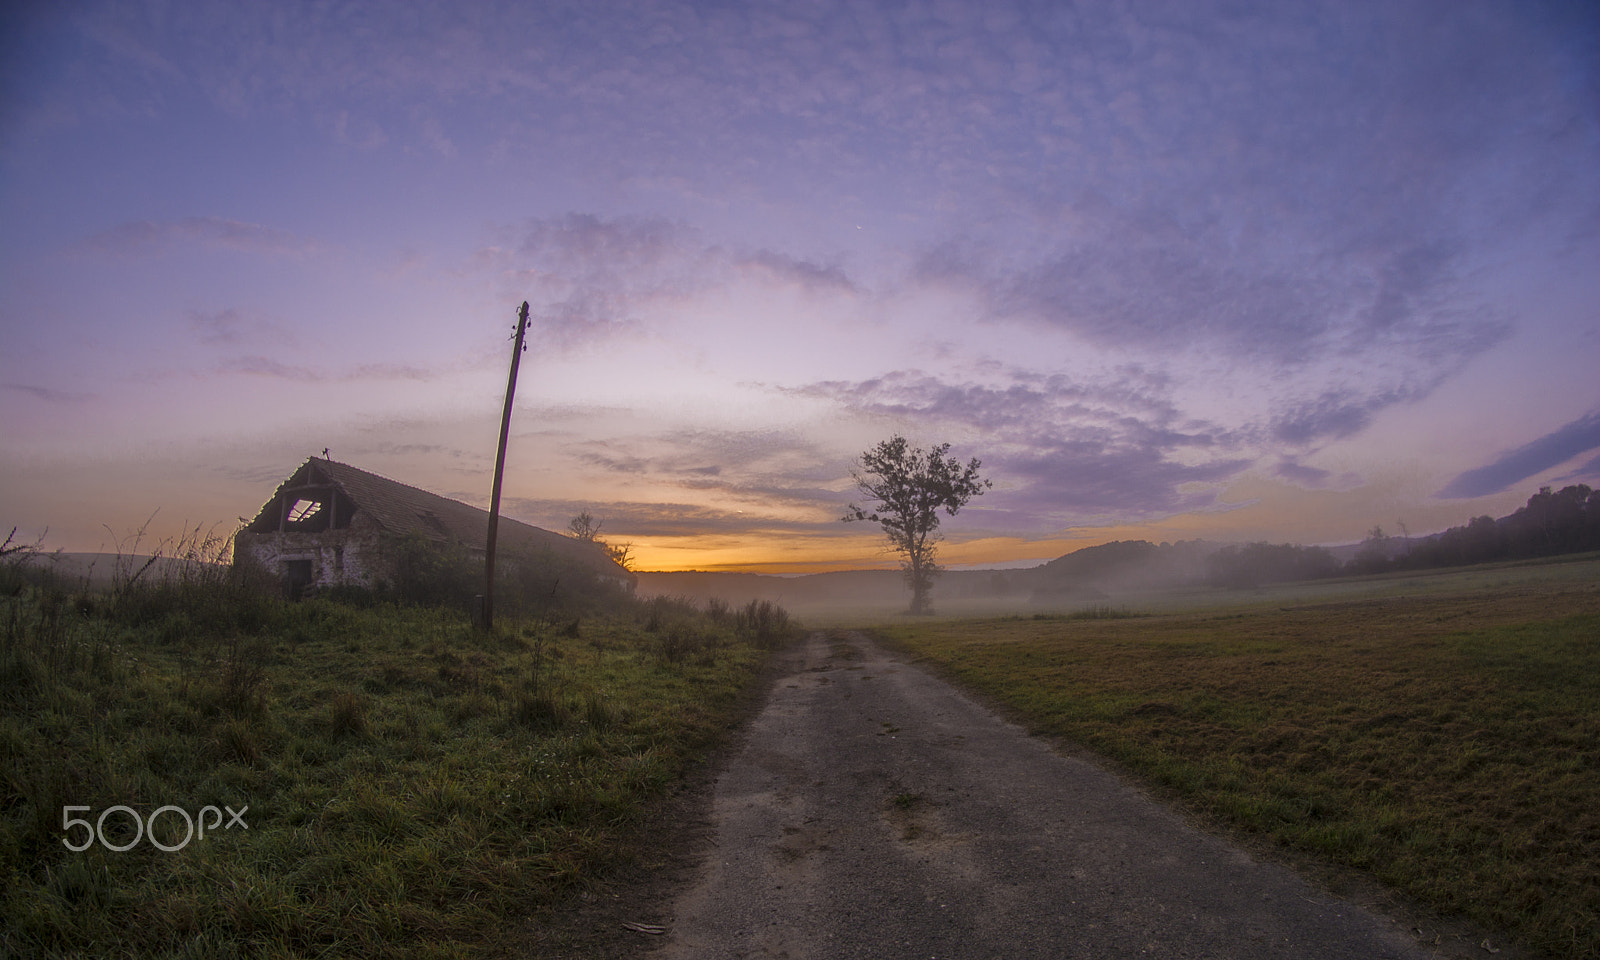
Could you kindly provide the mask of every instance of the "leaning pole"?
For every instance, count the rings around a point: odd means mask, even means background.
[[[525,348],[524,341],[528,320],[529,304],[525,301],[520,306],[503,412],[494,472],[486,542],[485,569],[485,587],[481,615],[481,626],[486,631],[492,630],[497,530],[504,464],[520,357]]]

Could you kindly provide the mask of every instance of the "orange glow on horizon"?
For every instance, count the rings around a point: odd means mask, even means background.
[[[837,537],[796,537],[755,541],[677,537],[634,541],[634,570],[642,572],[717,572],[792,575],[841,571],[899,569],[900,557],[890,551],[881,537],[861,536]],[[1128,527],[1125,536],[1110,535],[1102,528],[1085,537],[1032,540],[1015,537],[995,537],[941,544],[936,560],[949,569],[1005,565],[1037,565],[1073,551],[1119,539],[1148,539],[1148,532]]]
[[[856,536],[809,536],[800,535],[739,538],[717,536],[642,538],[633,541],[634,569],[651,572],[676,572],[693,571],[780,574],[816,573],[850,569],[894,568],[898,562],[884,550],[879,540]]]

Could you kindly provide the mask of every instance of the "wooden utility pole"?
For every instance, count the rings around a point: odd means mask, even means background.
[[[491,505],[487,530],[485,571],[486,581],[482,610],[482,629],[492,631],[495,559],[498,519],[504,464],[520,357],[525,348],[524,339],[528,321],[529,304],[525,300],[520,307],[504,407],[492,488]]]

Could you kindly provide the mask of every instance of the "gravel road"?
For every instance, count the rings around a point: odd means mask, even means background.
[[[802,645],[714,787],[714,840],[694,885],[677,899],[666,940],[651,956],[673,958],[875,958],[1191,958],[1434,958],[1396,922],[1340,901],[1278,866],[1254,860],[1238,848],[1201,832],[1099,767],[1061,755],[928,673],[883,650],[861,633],[837,641],[817,632]]]

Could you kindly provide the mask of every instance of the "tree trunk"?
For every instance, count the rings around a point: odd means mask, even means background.
[[[928,594],[931,588],[930,578],[927,571],[927,558],[919,551],[913,551],[908,564],[908,571],[912,593],[910,615],[923,615],[931,612],[929,608]]]

